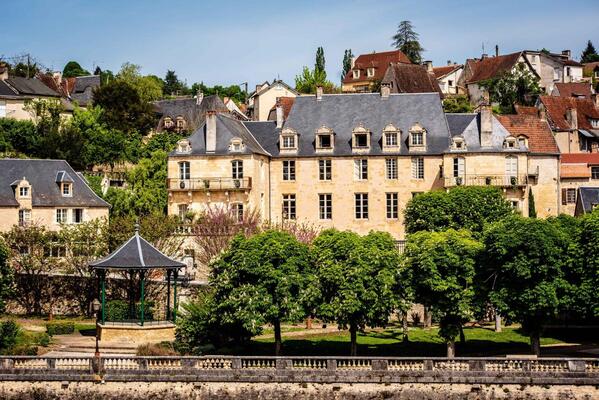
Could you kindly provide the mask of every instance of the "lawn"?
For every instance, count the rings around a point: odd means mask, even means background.
[[[408,343],[403,342],[401,330],[395,326],[388,329],[373,330],[358,334],[358,354],[366,356],[446,356],[446,347],[443,341],[438,335],[438,328],[427,329],[417,328],[410,328]],[[504,328],[502,332],[498,333],[489,328],[464,328],[466,343],[457,343],[457,356],[487,356],[529,353],[529,338],[521,332],[519,328]],[[329,333],[287,337],[283,336],[283,351],[285,355],[312,355],[316,356],[333,355],[349,355],[349,334],[346,330]],[[248,345],[231,348],[215,349],[214,354],[272,355],[274,350],[274,339],[272,337],[252,340]],[[541,345],[561,344],[563,340],[550,336],[546,336],[541,339]]]

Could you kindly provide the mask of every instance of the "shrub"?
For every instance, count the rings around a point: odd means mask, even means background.
[[[25,344],[21,344],[23,345],[18,345],[10,349],[10,354],[13,355],[17,355],[34,356],[38,355],[38,347],[33,345]]]
[[[75,327],[74,322],[70,321],[54,321],[46,323],[46,329],[47,333],[51,336],[58,335],[70,334],[75,331]]]
[[[174,348],[172,343],[168,342],[162,342],[158,344],[145,344],[138,346],[136,353],[137,356],[175,356],[180,355]]]
[[[16,342],[20,329],[19,325],[13,320],[8,320],[0,323],[0,350],[8,349],[14,346]]]
[[[410,313],[413,323],[414,326],[419,326],[421,321],[421,317],[419,312],[415,311],[414,311]]]

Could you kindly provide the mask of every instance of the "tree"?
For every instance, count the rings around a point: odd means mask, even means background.
[[[63,69],[63,78],[67,78],[90,75],[89,71],[83,69],[79,63],[75,61],[69,61],[65,66]]]
[[[529,192],[528,209],[528,216],[531,218],[536,218],[537,216],[534,195],[532,191],[532,188],[529,188]]]
[[[324,73],[325,74],[325,78],[326,80],[325,60],[324,51],[322,47],[318,47],[317,49],[316,56],[315,66],[314,68],[315,74],[320,74]]]
[[[179,94],[185,94],[189,90],[184,83],[179,80],[174,70],[167,70],[164,80],[164,85],[163,90],[164,94],[170,95]]]
[[[341,79],[343,80],[352,67],[352,61],[354,56],[351,49],[346,49],[344,53],[343,61],[342,66],[342,70]]]
[[[469,113],[473,111],[473,108],[471,104],[466,95],[454,95],[456,96],[446,97],[443,101],[443,106],[444,112],[449,113]]]
[[[335,322],[343,329],[349,328],[351,343],[351,356],[357,355],[357,331],[368,327],[385,326],[391,313],[393,312],[397,293],[394,293],[396,276],[399,264],[399,255],[393,239],[388,233],[372,232],[362,237],[352,232],[342,232],[332,229],[323,231],[313,242],[313,251],[312,270],[304,299],[307,309],[317,317],[325,321]]]
[[[191,94],[195,95],[199,92],[203,93],[205,96],[214,95],[218,95],[221,97],[228,97],[232,99],[236,104],[245,103],[247,93],[243,91],[239,85],[235,85],[227,86],[216,85],[212,87],[207,86],[202,82],[198,83],[194,83],[191,88],[190,91]]]
[[[486,282],[490,300],[500,312],[511,320],[519,322],[530,337],[532,353],[540,355],[540,336],[544,323],[555,316],[560,304],[559,293],[564,284],[562,268],[568,245],[568,241],[562,233],[548,221],[513,216],[504,220],[492,224],[485,230],[483,240],[486,249],[480,263],[482,276],[478,282]]]
[[[32,155],[36,154],[38,147],[40,138],[35,125],[32,121],[22,121],[9,118],[0,118],[0,135],[3,139],[3,146],[0,151],[5,152],[15,151],[16,152],[28,155]]]
[[[127,62],[121,66],[121,70],[116,74],[116,79],[120,81],[125,82],[133,87],[137,92],[142,102],[146,103],[162,98],[162,91],[163,81],[158,77],[151,75],[145,76],[141,75],[141,66]]]
[[[596,50],[591,40],[588,40],[586,48],[584,50],[581,55],[581,62],[583,63],[587,63],[599,61],[599,54],[597,54]]]
[[[331,93],[335,91],[335,87],[333,83],[327,80],[327,76],[325,68],[325,62],[324,51],[322,47],[318,47],[315,59],[315,66],[312,71],[308,67],[304,66],[301,74],[296,76],[295,80],[296,84],[296,90],[301,93],[315,93],[318,86],[322,86],[325,93]]]
[[[413,63],[418,64],[422,63],[422,56],[421,54],[424,50],[420,44],[418,39],[419,35],[414,30],[411,22],[406,20],[399,23],[396,34],[392,37],[393,41],[392,45],[404,53]]]
[[[215,313],[227,323],[243,321],[244,328],[251,332],[258,333],[266,322],[274,326],[275,346],[275,354],[279,356],[282,342],[281,333],[281,322],[285,320],[298,320],[304,317],[304,310],[298,299],[301,295],[305,273],[309,264],[309,254],[307,246],[299,242],[291,234],[275,231],[266,231],[249,238],[240,235],[236,236],[230,247],[213,265],[211,284],[214,288],[216,309]]]
[[[499,104],[499,112],[506,114],[514,113],[514,104],[529,106],[534,105],[536,98],[541,92],[539,84],[539,77],[535,75],[521,63],[513,70],[502,74],[496,77],[479,82],[481,87],[488,91],[490,102]]]
[[[580,272],[582,285],[579,286],[583,292],[578,298],[578,304],[582,304],[585,309],[591,310],[590,315],[599,316],[599,296],[597,289],[599,286],[599,257],[597,257],[597,250],[599,247],[599,209],[596,208],[593,212],[584,216],[580,223],[580,231],[578,244],[580,252],[579,254],[580,260],[578,267]]]
[[[410,270],[411,283],[416,301],[439,312],[441,316],[439,335],[447,342],[447,357],[455,357],[455,339],[460,333],[463,321],[469,319],[472,315],[472,300],[474,295],[473,284],[476,260],[483,247],[468,231],[451,229],[441,232],[419,232],[409,235],[405,253],[405,260],[406,268]]]
[[[6,300],[12,295],[13,291],[14,278],[12,269],[8,263],[9,250],[1,237],[0,239],[0,314],[4,313],[6,305]]]
[[[37,63],[25,62],[19,62],[11,68],[9,72],[13,76],[23,77],[28,78],[32,78],[40,72],[40,68]]]

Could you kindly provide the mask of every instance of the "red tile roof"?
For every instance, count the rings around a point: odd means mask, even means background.
[[[555,87],[557,92],[556,95],[563,97],[574,97],[583,96],[590,99],[592,94],[591,87],[591,83],[580,82],[578,83],[555,83]]]
[[[532,106],[524,106],[516,104],[514,106],[517,114],[521,115],[525,115],[538,116],[538,110],[536,107]]]
[[[462,65],[450,65],[446,66],[440,67],[435,67],[433,68],[433,72],[436,78],[438,79],[443,77],[462,67]]]
[[[392,63],[388,68],[382,82],[391,86],[391,93],[420,93],[441,92],[438,82],[433,74],[428,72],[425,66],[413,64]]]
[[[382,52],[377,53],[375,52],[368,54],[363,54],[357,57],[353,69],[360,69],[360,77],[357,79],[353,79],[353,70],[348,71],[342,82],[344,83],[348,83],[364,81],[373,81],[382,79],[390,63],[400,63],[411,64],[410,60],[404,53],[399,50]],[[373,77],[367,77],[367,68],[371,67],[375,68],[375,73]]]
[[[555,154],[560,152],[552,132],[547,122],[535,116],[518,114],[519,115],[496,115],[496,117],[503,126],[514,136],[525,135],[528,139],[528,144],[529,150],[533,153],[546,153]]]
[[[283,109],[283,118],[286,120],[293,106],[295,99],[294,97],[279,97],[278,100],[281,105]],[[273,117],[272,121],[273,120],[276,120],[276,114],[273,114],[273,111],[276,110],[276,103],[271,109],[269,113],[269,118],[267,119],[271,120],[271,113]]]
[[[511,70],[517,62],[520,57],[521,53],[519,52],[495,57],[489,57],[479,60],[478,59],[474,60],[471,59],[467,60],[467,65],[470,70],[465,83],[473,83],[496,77],[503,73]]]
[[[564,164],[563,161],[560,165],[560,178],[590,178],[591,175],[590,170],[587,165],[577,164]]]
[[[550,96],[540,96],[539,98],[547,110],[547,115],[554,129],[559,130],[569,130],[571,128],[566,118],[567,109],[572,108],[577,109],[578,128],[587,130],[593,129],[588,118],[599,119],[599,109],[596,108],[592,100],[586,99],[580,99],[572,97]]]
[[[599,153],[565,153],[561,155],[561,164],[580,164],[599,165]]]

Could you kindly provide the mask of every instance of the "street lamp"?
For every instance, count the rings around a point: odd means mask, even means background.
[[[94,299],[92,303],[92,308],[94,312],[96,320],[95,344],[95,357],[98,358],[100,357],[99,345],[98,324],[98,320],[99,314],[101,307],[101,303],[97,300],[99,299]]]

